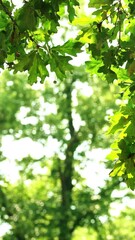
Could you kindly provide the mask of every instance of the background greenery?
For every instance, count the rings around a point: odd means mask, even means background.
[[[96,189],[88,186],[86,179],[81,176],[81,169],[87,168],[87,163],[95,161],[90,156],[90,152],[94,149],[99,148],[104,149],[108,148],[112,140],[105,134],[109,123],[108,119],[110,111],[114,111],[118,108],[115,103],[117,95],[117,88],[113,85],[108,92],[108,87],[106,82],[95,76],[94,78],[84,71],[84,68],[76,67],[72,75],[67,75],[67,78],[61,82],[55,84],[49,80],[43,85],[39,85],[40,89],[36,90],[27,83],[27,76],[23,74],[13,75],[7,71],[2,73],[1,80],[1,99],[0,103],[1,115],[0,114],[1,140],[5,136],[13,136],[17,140],[28,137],[34,141],[41,144],[46,147],[51,138],[52,145],[49,149],[50,155],[45,154],[40,158],[28,155],[21,160],[16,158],[16,162],[20,175],[20,179],[11,184],[6,176],[1,175],[1,222],[10,224],[11,228],[9,232],[3,236],[3,239],[60,239],[64,240],[69,239],[77,239],[81,236],[86,239],[107,239],[111,231],[112,222],[115,223],[110,214],[111,203],[115,201],[121,201],[121,198],[117,198],[112,195],[114,189],[119,189],[121,180],[113,179],[107,177],[103,170],[104,185],[98,180]],[[97,181],[92,175],[98,165],[94,165],[88,170],[90,182]],[[103,161],[102,156],[97,156],[99,164],[103,165]],[[8,159],[1,154],[1,160],[5,163]],[[21,117],[22,106],[26,113]],[[54,144],[57,144],[58,149],[54,149]],[[42,172],[36,170],[40,167]],[[106,167],[110,167],[107,162]]]
[[[9,224],[10,229],[1,239],[14,239],[18,240],[33,239],[64,240],[87,239],[99,240],[106,239],[134,239],[133,223],[134,217],[134,210],[129,208],[123,210],[118,217],[111,214],[112,203],[122,203],[122,197],[114,197],[114,191],[125,189],[124,180],[133,191],[135,178],[134,163],[135,143],[134,120],[134,70],[135,66],[134,53],[134,2],[130,0],[106,1],[92,0],[87,2],[74,0],[68,1],[38,0],[22,1],[22,6],[17,8],[12,1],[0,0],[0,66],[2,74],[0,78],[0,112],[1,162],[6,164],[9,160],[3,152],[2,143],[5,136],[13,137],[17,142],[21,139],[30,139],[49,151],[48,155],[46,151],[39,157],[29,154],[24,157],[19,156],[15,159],[20,178],[13,183],[1,172],[0,191],[1,223]],[[92,151],[98,149],[103,150],[108,149],[112,143],[112,151],[108,157],[108,163],[101,156],[96,156],[102,169],[104,160],[104,167],[108,169],[107,178],[103,170],[104,185],[98,177],[93,178],[93,171],[100,171],[96,164],[89,167],[89,178],[92,183],[96,182],[96,188],[89,186],[81,171],[87,168],[89,162],[93,163]],[[82,53],[86,58],[85,66],[75,67],[70,60],[74,59],[74,64],[79,65],[77,56]],[[111,125],[108,131],[110,116],[114,114]],[[126,195],[131,198],[135,195],[127,191]],[[24,146],[19,144],[20,151]],[[40,83],[36,90],[36,82]],[[109,171],[111,176],[116,178],[109,178]],[[17,150],[13,148],[13,153]],[[115,160],[115,164],[110,160]]]

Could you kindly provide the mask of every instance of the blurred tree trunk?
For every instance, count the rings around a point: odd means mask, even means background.
[[[72,232],[71,230],[72,226],[69,226],[69,222],[71,217],[72,217],[71,209],[72,201],[72,194],[73,186],[72,182],[74,169],[73,162],[74,157],[73,156],[77,146],[78,146],[79,142],[78,137],[73,124],[72,111],[72,88],[73,80],[72,82],[67,84],[67,86],[65,86],[66,102],[67,109],[65,114],[67,115],[68,123],[68,128],[70,136],[70,140],[68,141],[67,146],[65,152],[65,159],[63,167],[62,166],[62,162],[59,161],[59,170],[61,186],[61,216],[59,224],[60,232],[59,236],[59,240],[70,240],[71,238]]]

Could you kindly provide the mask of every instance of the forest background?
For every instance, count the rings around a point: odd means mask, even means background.
[[[0,93],[1,176],[0,202],[1,208],[1,228],[6,230],[1,238],[5,240],[14,239],[18,240],[35,239],[62,240],[91,239],[96,240],[109,239],[134,239],[134,192],[127,189],[127,186],[134,190],[134,180],[135,176],[134,165],[135,142],[134,119],[134,71],[135,67],[134,52],[134,1],[116,1],[106,0],[85,2],[81,1],[43,1],[39,0],[21,1],[19,6],[15,1],[2,0],[0,4],[0,64],[1,70]],[[11,172],[15,163],[18,179],[10,173],[6,174],[2,169],[6,166]],[[108,161],[104,155],[112,143],[112,151],[108,156]],[[26,151],[26,144],[33,147],[32,151]],[[117,205],[115,213],[111,210]],[[11,146],[7,144],[9,139]],[[110,127],[110,118],[112,123]]]

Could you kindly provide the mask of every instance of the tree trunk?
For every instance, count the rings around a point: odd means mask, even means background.
[[[73,125],[72,112],[72,83],[67,86],[65,91],[66,93],[66,103],[67,109],[66,113],[68,121],[68,127],[71,138],[67,144],[67,147],[65,153],[65,158],[66,156],[64,163],[60,163],[59,174],[60,172],[61,190],[61,214],[59,226],[60,229],[59,240],[71,240],[72,234],[72,230],[71,232],[72,227],[71,224],[72,214],[71,210],[72,200],[72,188],[73,190],[72,180],[74,171],[73,160],[74,162],[74,157],[73,157],[75,150],[78,145],[78,138]],[[61,164],[65,164],[64,165],[63,167],[62,169]]]

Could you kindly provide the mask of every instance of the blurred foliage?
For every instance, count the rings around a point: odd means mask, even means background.
[[[122,211],[119,216],[115,217],[113,217],[112,222],[105,224],[107,225],[106,230],[107,232],[108,230],[108,239],[113,240],[113,239],[120,240],[128,239],[133,240],[135,237],[134,226],[135,214],[135,210],[132,208],[128,207],[123,210]]]
[[[82,69],[76,67],[73,74],[68,74],[66,79],[61,82],[54,83],[48,80],[45,85],[42,84],[30,86],[27,82],[27,76],[23,74],[14,75],[6,71],[2,74],[0,83],[1,99],[0,103],[1,113],[0,118],[1,140],[5,135],[14,136],[15,141],[27,137],[40,144],[49,151],[49,154],[45,151],[40,158],[29,155],[20,160],[20,158],[16,160],[20,174],[20,179],[12,184],[2,177],[1,182],[0,198],[1,212],[1,221],[10,224],[11,228],[9,232],[3,236],[3,240],[15,239],[18,240],[37,239],[41,240],[44,239],[69,240],[75,237],[79,228],[89,229],[97,235],[96,239],[106,239],[106,233],[101,218],[102,217],[110,218],[109,212],[110,204],[115,200],[112,196],[112,192],[114,188],[119,189],[120,185],[118,180],[105,179],[104,188],[97,182],[98,188],[94,190],[87,185],[86,181],[81,175],[81,170],[86,166],[88,161],[93,161],[90,156],[91,149],[100,148],[104,149],[108,147],[112,140],[105,134],[108,127],[110,114],[117,109],[115,103],[117,96],[117,87],[111,85],[109,91],[106,82],[96,77],[92,77]],[[91,177],[94,169],[89,169],[89,177],[92,182],[96,180]],[[5,161],[9,160],[1,154],[1,161]],[[98,156],[100,162],[102,157]],[[51,140],[51,146],[48,144]]]

